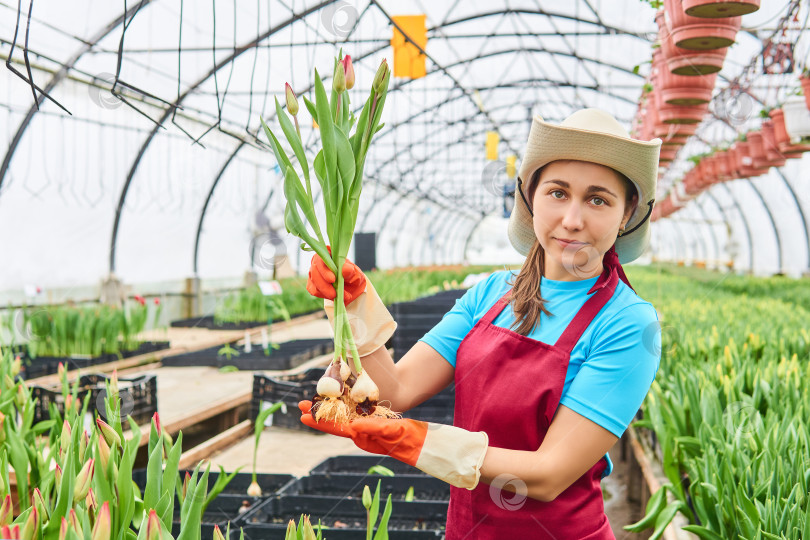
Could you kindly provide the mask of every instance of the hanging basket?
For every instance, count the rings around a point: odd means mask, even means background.
[[[800,81],[803,91],[806,106],[810,111],[810,75],[806,75],[801,77],[800,76]]]
[[[810,144],[800,145],[794,145],[790,143],[789,136],[786,130],[784,116],[784,111],[781,109],[772,109],[769,114],[773,122],[774,138],[780,152],[787,158],[800,158],[805,151],[810,151]]]
[[[770,119],[763,122],[761,128],[763,139],[763,148],[765,152],[767,160],[774,166],[778,167],[784,165],[787,156],[783,154],[779,151],[778,143],[776,141],[774,126],[774,122]],[[800,157],[799,153],[796,157]]]
[[[691,106],[667,105],[662,105],[659,110],[659,117],[660,121],[666,124],[696,124],[700,123],[708,110],[708,104]]]
[[[698,51],[683,49],[675,46],[667,26],[665,11],[660,10],[656,16],[656,21],[659,26],[659,39],[661,43],[661,49],[666,66],[671,73],[683,76],[697,76],[718,73],[722,68],[727,51],[727,47],[713,50]]]
[[[715,169],[717,176],[717,181],[721,182],[726,181],[731,179],[731,174],[728,163],[727,155],[727,151],[718,151],[711,157],[714,161]]]
[[[683,12],[682,0],[665,0],[664,4],[667,16],[668,26],[673,42],[678,47],[693,50],[710,50],[728,47],[735,43],[736,34],[741,26],[741,17],[713,18],[704,18],[690,16]]]
[[[698,126],[697,124],[666,124],[662,122],[655,123],[653,130],[654,136],[662,139],[663,144],[677,144],[679,140],[684,142],[691,136],[695,134]]]
[[[659,162],[664,161],[673,161],[676,157],[682,146],[669,146],[665,148],[663,146],[660,151]]]
[[[742,178],[749,177],[756,177],[764,174],[768,172],[769,167],[755,167],[751,151],[750,142],[746,141],[738,141],[736,144],[738,150],[737,159],[737,168]]]
[[[739,17],[757,11],[760,7],[760,0],[683,0],[683,9],[686,14],[693,17],[712,18]]]

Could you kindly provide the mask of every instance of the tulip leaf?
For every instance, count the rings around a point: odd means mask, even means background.
[[[162,474],[162,455],[163,449],[162,445],[155,445],[148,459],[147,470],[147,480],[144,492],[144,512],[148,513],[152,509],[156,509],[161,494]]]
[[[385,508],[376,533],[374,536],[374,540],[388,540],[389,536],[387,527],[392,511],[392,497],[389,493],[387,500]]]
[[[303,100],[305,104],[305,105],[313,119],[317,122],[318,122],[316,106],[309,100],[304,96],[303,95]]]
[[[663,534],[665,530],[679,510],[685,507],[684,503],[678,500],[676,500],[669,503],[663,511],[659,515],[655,523],[655,528],[652,535],[650,536],[649,540],[658,540]]]

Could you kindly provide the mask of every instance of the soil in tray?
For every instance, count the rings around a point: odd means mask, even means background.
[[[213,367],[234,366],[241,370],[281,370],[294,368],[319,355],[329,353],[332,349],[333,341],[329,338],[316,339],[293,340],[280,343],[278,349],[271,349],[270,356],[265,356],[264,351],[260,345],[254,344],[250,353],[245,353],[243,346],[231,346],[240,354],[232,356],[230,360],[223,354],[218,354],[222,347],[214,347],[189,353],[164,358],[161,363],[165,366],[181,367],[188,366],[209,366]]]
[[[309,474],[331,474],[335,475],[346,474],[359,474],[366,475],[371,467],[378,465],[388,468],[397,475],[416,475],[428,477],[425,473],[418,469],[409,465],[387,456],[362,456],[343,455],[328,458],[314,467]],[[373,481],[376,487],[376,476],[369,476],[369,481]]]

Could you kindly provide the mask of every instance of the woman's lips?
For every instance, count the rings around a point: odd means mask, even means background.
[[[576,247],[585,245],[585,243],[576,241],[566,240],[555,238],[555,239],[563,248],[570,247]]]

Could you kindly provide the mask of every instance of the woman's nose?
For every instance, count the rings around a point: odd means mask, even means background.
[[[568,206],[563,217],[562,224],[564,228],[572,230],[579,230],[583,228],[582,212],[579,204],[571,202]]]

